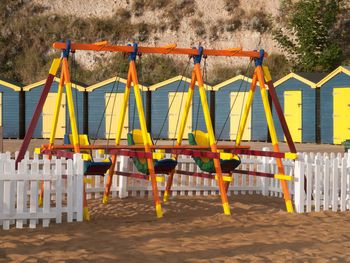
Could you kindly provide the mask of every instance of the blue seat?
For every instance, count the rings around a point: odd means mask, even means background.
[[[83,154],[84,160],[84,175],[99,175],[104,176],[110,167],[112,163],[111,159],[107,158],[101,162],[95,162],[92,157],[91,150],[86,149],[82,149],[81,152]],[[79,145],[91,145],[90,142],[88,135],[84,134],[79,134]],[[70,145],[72,140],[72,134],[65,134],[64,137],[64,144]]]

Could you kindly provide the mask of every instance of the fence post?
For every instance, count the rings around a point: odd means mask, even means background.
[[[128,196],[127,185],[128,178],[126,176],[122,176],[118,175],[119,179],[119,198],[125,198]],[[129,158],[126,156],[120,156],[120,170],[123,172],[129,172],[130,168],[128,166],[129,161],[128,163]]]
[[[261,178],[262,184],[262,193],[264,196],[268,196],[269,192],[268,186],[269,178],[265,177],[263,177]],[[264,156],[262,158],[262,172],[269,172],[269,162],[268,157]],[[265,151],[269,151],[269,148],[267,147],[265,147],[261,150]]]
[[[297,213],[303,213],[304,211],[304,198],[305,200],[304,193],[304,163],[303,161],[299,159],[295,161],[295,167],[294,184],[295,190],[294,188],[295,198],[295,208]]]
[[[75,184],[77,188],[73,190],[76,192],[75,198],[76,196],[76,202],[77,216],[76,220],[79,221],[83,221],[83,207],[84,189],[85,185],[84,184],[84,162],[81,154],[74,154],[73,160],[74,170],[74,174],[76,178],[76,184]]]

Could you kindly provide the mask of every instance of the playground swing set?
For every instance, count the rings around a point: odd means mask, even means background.
[[[140,47],[136,44],[125,46],[109,45],[107,41],[91,44],[83,44],[67,42],[54,42],[53,48],[62,50],[62,56],[53,60],[48,76],[30,123],[16,159],[16,167],[23,158],[28,147],[56,73],[61,65],[61,74],[49,144],[43,146],[38,152],[45,155],[72,158],[74,153],[82,153],[85,161],[84,175],[99,175],[104,176],[108,171],[108,178],[102,203],[107,203],[114,174],[136,178],[151,180],[156,213],[159,218],[163,216],[156,182],[162,179],[156,174],[169,174],[163,199],[166,203],[170,194],[173,178],[175,173],[214,179],[218,182],[224,213],[230,216],[230,210],[227,197],[227,192],[233,173],[238,173],[280,179],[283,190],[287,212],[294,212],[286,180],[292,180],[292,176],[285,175],[282,158],[293,159],[297,158],[295,147],[290,134],[267,67],[262,66],[263,59],[268,55],[263,50],[257,51],[243,51],[241,47],[223,50],[217,50],[203,49],[203,47],[189,49],[177,48],[176,44],[160,47]],[[129,55],[129,67],[120,116],[114,145],[91,145],[88,136],[83,134],[78,134],[75,115],[68,64],[69,53],[76,50],[122,52]],[[176,145],[154,145],[147,129],[135,63],[137,56],[146,53],[187,55],[193,58],[194,64],[192,75],[177,137]],[[200,64],[203,56],[247,57],[254,61],[255,68],[250,89],[236,140],[235,145],[217,145],[215,138],[204,87]],[[259,83],[265,112],[274,152],[267,151],[250,150],[248,146],[240,146],[257,83]],[[206,125],[207,133],[197,130],[189,133],[189,145],[181,145],[196,83],[198,88]],[[278,169],[278,174],[274,174],[236,169],[241,162],[238,154],[276,157]],[[59,111],[64,86],[66,90],[69,112],[69,117],[72,134],[65,135],[65,145],[58,145],[54,143]],[[120,145],[122,132],[129,100],[130,90],[133,85],[135,98],[140,124],[140,129],[133,129],[127,134],[128,145]],[[290,150],[289,154],[280,152],[265,85],[265,79]],[[187,155],[192,156],[202,172],[198,173],[176,170],[177,160],[178,155]],[[114,171],[118,154],[131,157],[139,173]],[[112,157],[100,162],[93,162],[91,150],[104,150]],[[87,200],[84,185],[84,219],[89,220]],[[172,153],[172,158],[164,158],[164,152]],[[41,192],[39,199],[43,197]]]

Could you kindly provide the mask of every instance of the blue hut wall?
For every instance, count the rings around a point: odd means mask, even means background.
[[[290,78],[282,83],[276,87],[277,96],[281,105],[282,111],[284,108],[284,91],[301,91],[302,95],[302,142],[311,143],[316,142],[316,89],[311,87],[307,84],[299,80],[294,78]],[[273,104],[271,104],[272,112],[278,141],[284,141],[284,134],[277,113]]]
[[[20,92],[8,87],[4,84],[0,84],[0,93],[2,93],[2,113],[1,111],[2,116],[3,138],[19,138],[19,96]]]
[[[44,87],[44,83],[25,92],[25,120],[26,130],[27,130],[40,97],[43,87]],[[73,87],[76,85],[72,82],[72,93],[74,104],[75,113],[77,122],[78,132],[83,134],[83,92],[79,91]],[[34,130],[33,138],[42,138],[42,113]],[[66,133],[71,133],[71,127],[69,123],[69,114],[68,103],[66,103]],[[54,81],[51,86],[50,93],[57,93],[59,84],[57,81]]]
[[[230,103],[231,95],[230,97],[231,92],[248,92],[250,88],[251,83],[245,80],[239,79],[221,87],[216,93],[215,98],[216,117],[215,132],[217,139],[226,140],[230,140],[230,117],[229,119],[231,101]],[[257,87],[254,96],[251,109],[251,140],[256,141],[267,141],[267,121],[262,100],[260,90],[258,85]],[[243,115],[243,112],[239,113]]]
[[[335,88],[350,87],[350,76],[342,72],[340,72],[323,84],[320,88],[320,113],[321,135],[321,143],[326,143],[333,144],[333,89]]]
[[[152,92],[152,101],[151,105],[152,119],[152,125],[151,134],[152,138],[163,139],[168,139],[168,128],[169,130],[168,119],[169,101],[168,96],[169,92],[188,92],[189,87],[190,83],[184,80],[178,79],[178,80],[168,83],[158,88]],[[194,91],[192,101],[192,112],[189,114],[192,114],[192,130],[196,129],[201,130],[205,132],[207,131],[202,106],[200,99],[198,86],[196,84]],[[209,106],[210,96],[209,92],[206,92],[206,98]],[[182,104],[185,105],[186,100],[186,96],[184,96]],[[180,112],[180,117],[178,127],[180,126],[182,115]]]
[[[126,85],[120,81],[112,82],[97,88],[90,92],[88,92],[88,128],[90,137],[96,139],[106,139],[106,127],[105,119],[104,115],[106,102],[105,101],[105,93],[124,93]],[[139,129],[140,127],[139,115],[138,114],[133,87],[131,87],[130,92],[128,106],[128,117],[129,119],[128,124],[129,130],[135,129]],[[146,92],[141,90],[141,96],[144,112],[146,115]],[[115,103],[122,103],[122,101],[118,101]],[[113,101],[108,102],[113,104]]]

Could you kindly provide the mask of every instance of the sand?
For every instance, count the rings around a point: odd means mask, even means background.
[[[102,205],[101,199],[88,201],[91,217],[90,221],[57,224],[52,222],[47,229],[39,226],[35,229],[12,229],[5,231],[0,229],[0,262],[333,262],[350,262],[350,212],[340,212],[336,213],[328,211],[318,213],[292,214],[285,212],[284,199],[273,197],[264,197],[260,195],[235,195],[229,197],[231,216],[223,215],[220,196],[186,197],[177,196],[162,206],[165,217],[160,219],[156,218],[153,199],[149,198],[141,198],[111,199],[109,205]],[[322,151],[323,146],[307,145],[313,151]],[[14,142],[5,142],[7,147]],[[342,152],[343,148],[334,148]]]
[[[216,196],[200,197],[176,197],[163,206],[164,218],[156,219],[152,199],[140,198],[112,199],[109,205],[102,205],[100,200],[89,201],[92,219],[88,222],[79,222],[58,224],[52,223],[49,228],[0,230],[1,241],[0,248],[0,262],[196,262],[350,262],[350,212],[326,212],[302,214],[292,214],[285,212],[283,200],[275,197],[263,197],[259,195],[239,195],[229,197],[232,216],[227,216],[222,213],[220,198]]]

